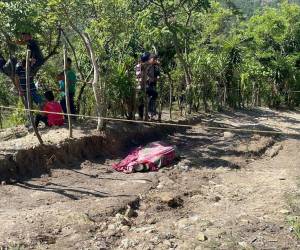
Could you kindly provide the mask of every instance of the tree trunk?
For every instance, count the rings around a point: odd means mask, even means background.
[[[169,83],[169,119],[172,120],[172,116],[173,100],[173,82],[170,74],[169,72],[165,75],[167,75]]]
[[[64,64],[64,68],[65,86],[65,98],[67,110],[68,123],[69,131],[69,137],[72,138],[73,136],[72,123],[72,119],[70,115],[71,113],[70,105],[69,84],[69,80],[67,74],[67,51],[66,44],[64,44],[63,49]]]
[[[256,102],[256,89],[255,82],[252,82],[252,97],[251,106],[254,107]]]
[[[208,112],[208,106],[207,97],[208,95],[206,86],[203,86],[203,103],[205,112]]]
[[[70,25],[75,32],[79,35],[83,42],[86,48],[89,57],[93,67],[93,77],[92,86],[96,103],[96,110],[98,118],[97,129],[99,131],[105,128],[105,123],[104,119],[101,119],[101,117],[106,115],[105,94],[104,95],[105,85],[98,82],[101,81],[99,72],[99,68],[93,48],[91,42],[91,38],[90,40],[89,34],[82,32],[76,27],[68,15],[66,9],[64,9],[65,13]]]
[[[2,115],[2,108],[0,108],[0,128],[3,129]]]
[[[90,60],[93,66],[94,75],[93,77],[92,86],[96,103],[96,107],[98,119],[97,130],[103,130],[105,126],[105,120],[101,118],[103,114],[105,108],[104,105],[104,92],[103,94],[104,89],[101,88],[99,69],[95,55],[91,42],[91,40],[88,33],[81,33],[82,36],[87,49],[88,55],[89,53]]]
[[[163,102],[163,87],[162,82],[160,77],[158,81],[159,85],[159,106],[158,117],[158,121],[161,121],[162,120],[162,116]]]
[[[36,126],[35,125],[33,114],[31,110],[32,110],[32,104],[30,88],[30,58],[31,54],[30,50],[27,50],[26,61],[26,89],[27,101],[27,105],[29,112],[29,117],[36,136],[39,141],[40,144],[43,145],[43,141],[40,135]]]
[[[148,63],[144,63],[143,65],[142,63],[142,77],[141,84],[143,93],[144,111],[144,120],[147,121],[148,121],[148,105],[149,103],[147,93],[147,82],[148,72],[150,65]]]
[[[93,74],[93,68],[92,68],[88,75],[87,75],[85,79],[82,79],[82,81],[83,85],[82,85],[78,94],[77,101],[77,110],[79,114],[81,109],[81,104],[84,91],[92,74]],[[85,112],[82,113],[85,114]]]

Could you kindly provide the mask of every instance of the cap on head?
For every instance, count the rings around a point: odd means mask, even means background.
[[[143,53],[143,55],[141,57],[141,61],[144,63],[148,61],[149,61],[150,57],[150,53],[148,52],[147,52]]]

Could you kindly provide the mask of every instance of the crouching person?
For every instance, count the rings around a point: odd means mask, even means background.
[[[60,126],[64,125],[64,117],[62,108],[59,102],[58,102],[54,100],[54,96],[52,91],[48,91],[44,94],[46,101],[46,102],[43,108],[44,113],[45,112],[54,112],[52,113],[45,113],[37,114],[35,121],[35,125],[37,128],[40,122],[46,123],[44,124],[49,127],[54,126]],[[59,113],[61,114],[56,114]]]

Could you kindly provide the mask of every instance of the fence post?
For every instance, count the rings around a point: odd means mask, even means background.
[[[29,111],[29,116],[31,123],[32,126],[34,130],[34,132],[41,145],[43,145],[43,141],[40,135],[36,126],[35,125],[32,109],[32,102],[30,88],[30,66],[31,62],[30,61],[31,51],[29,50],[27,50],[26,59],[26,89],[27,103],[27,107]]]
[[[73,137],[72,122],[71,118],[70,101],[69,96],[70,98],[69,91],[69,82],[67,74],[67,52],[66,43],[64,42],[63,50],[64,64],[64,68],[65,86],[65,97],[67,112],[68,121],[69,133],[69,137],[71,138]]]
[[[0,109],[0,128],[3,129],[2,116],[2,106]]]
[[[162,81],[160,77],[158,80],[159,85],[158,83],[159,87],[159,97],[158,106],[159,104],[158,110],[159,108],[158,113],[158,121],[161,122],[162,120],[162,115],[163,99],[163,90]]]
[[[149,100],[147,93],[147,81],[148,73],[150,66],[148,63],[143,63],[142,66],[142,84],[141,82],[143,94],[144,110],[144,120],[147,121],[149,120],[148,114],[148,110]]]

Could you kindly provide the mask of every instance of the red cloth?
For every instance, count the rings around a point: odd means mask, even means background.
[[[127,157],[117,164],[114,164],[113,167],[116,170],[120,172],[129,173],[143,171],[157,171],[161,167],[171,164],[175,160],[176,156],[176,151],[174,146],[167,145],[162,142],[154,142],[149,144],[144,147],[140,147],[131,152]]]
[[[62,126],[64,123],[64,115],[60,114],[46,114],[46,115],[48,119],[48,125],[51,126]],[[55,101],[50,101],[52,102],[47,102],[44,107],[43,111],[48,112],[64,113],[63,112],[62,108],[60,104],[61,103],[59,103]]]

